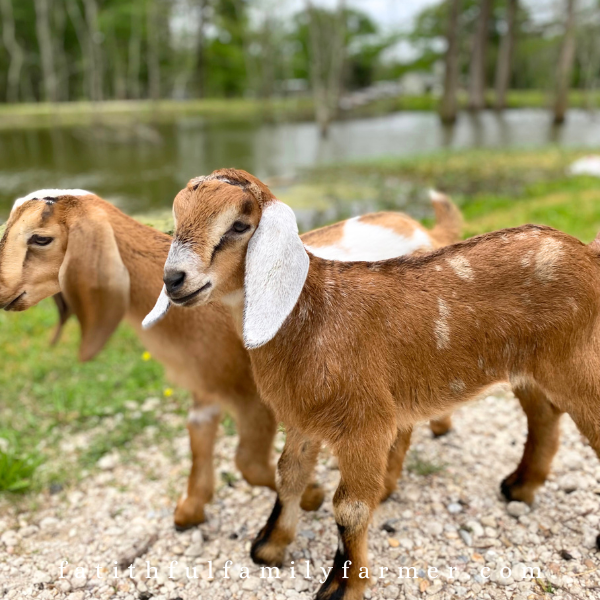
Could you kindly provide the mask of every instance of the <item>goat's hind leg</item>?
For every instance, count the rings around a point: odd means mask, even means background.
[[[252,401],[248,400],[237,408],[236,415],[236,421],[239,437],[239,442],[236,454],[236,465],[247,482],[251,485],[265,486],[275,490],[275,466],[272,459],[273,449],[273,441],[275,436],[277,425],[275,418],[271,410],[261,401],[259,397],[255,396]],[[302,509],[308,511],[315,511],[322,505],[324,494],[322,487],[314,481],[310,481],[304,491],[300,503]]]
[[[252,560],[258,564],[264,564],[272,566],[281,566],[287,546],[294,539],[296,527],[299,516],[301,499],[313,472],[320,448],[320,443],[304,438],[300,432],[293,430],[288,430],[285,446],[277,466],[278,478],[277,491],[278,495],[272,512],[266,524],[259,533],[252,544],[251,553]]]
[[[212,498],[214,491],[214,480],[213,453],[215,440],[221,415],[220,405],[216,403],[202,403],[197,396],[194,396],[194,405],[189,413],[187,426],[192,456],[192,466],[187,485],[187,491],[178,501],[174,515],[175,527],[179,530],[183,530],[205,521],[204,507]]]
[[[410,445],[412,431],[412,427],[404,430],[399,430],[393,445],[388,454],[387,469],[384,484],[384,489],[381,501],[387,500],[397,487],[397,482],[401,475],[404,461],[406,454]]]
[[[502,481],[501,488],[502,493],[508,501],[516,500],[529,504],[533,502],[536,490],[545,483],[550,471],[552,460],[558,449],[560,437],[559,421],[563,412],[554,406],[536,384],[532,382],[525,384],[514,386],[513,391],[520,403],[526,415],[528,424],[528,432],[523,454],[519,465],[516,470]]]

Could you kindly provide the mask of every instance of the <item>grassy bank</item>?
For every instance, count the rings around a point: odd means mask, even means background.
[[[163,375],[162,367],[146,354],[132,331],[123,324],[96,360],[82,365],[75,360],[79,335],[76,321],[69,323],[58,346],[51,348],[49,342],[57,317],[53,302],[49,300],[24,313],[0,313],[0,490],[55,489],[83,475],[115,447],[126,448],[133,442],[159,438],[167,441],[184,427],[175,427],[165,414],[184,414],[189,396],[184,390],[171,390]],[[326,213],[330,221],[346,216],[346,208],[357,204],[366,210],[401,208],[420,218],[431,214],[425,191],[432,186],[450,193],[462,209],[466,220],[465,236],[530,222],[552,225],[587,242],[600,230],[600,179],[588,177],[568,177],[565,172],[570,163],[585,152],[548,148],[534,151],[503,151],[481,150],[456,153],[443,153],[407,160],[393,158],[321,168],[308,174],[301,183],[275,190],[278,196],[299,210],[340,208],[337,213]],[[166,230],[172,227],[170,214],[139,217],[144,222]]]
[[[419,207],[426,203],[423,189],[436,188],[449,193],[461,208],[465,218],[465,237],[501,228],[530,223],[546,224],[562,230],[586,242],[591,241],[600,229],[600,179],[593,177],[567,175],[567,168],[575,159],[591,152],[551,147],[539,150],[477,150],[454,153],[440,153],[408,160],[390,158],[321,168],[310,174],[313,197],[318,189],[331,200],[335,199],[337,182],[343,181],[346,189],[351,189],[356,197],[361,187],[370,189],[378,198],[377,202],[388,208],[395,189],[401,198],[407,196],[406,210],[419,217]],[[420,205],[410,203],[415,194],[421,197]]]
[[[170,122],[177,117],[192,117],[237,122],[260,121],[306,121],[314,119],[314,107],[311,97],[263,99],[204,99],[180,101],[171,100],[109,101],[99,103],[83,102],[56,103],[0,104],[0,129],[31,128],[51,126],[80,126],[103,122],[114,123],[134,121],[152,123]],[[340,118],[371,117],[398,111],[436,111],[439,100],[435,95],[400,96],[378,100],[340,112]],[[539,90],[512,90],[507,97],[507,108],[547,108],[553,99],[547,92]],[[570,106],[574,108],[598,108],[600,104],[600,92],[585,92],[573,89],[570,94]],[[460,94],[459,103],[463,110],[468,106],[466,94]],[[494,93],[488,92],[487,103],[490,108],[494,105]]]

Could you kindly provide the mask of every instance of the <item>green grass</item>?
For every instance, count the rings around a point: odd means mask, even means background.
[[[425,459],[418,451],[410,451],[408,456],[406,465],[409,472],[422,476],[427,476],[440,473],[446,468],[446,464],[435,461]]]
[[[517,226],[526,223],[546,224],[566,232],[586,242],[591,241],[600,229],[600,182],[598,178],[581,176],[571,177],[566,174],[567,167],[577,158],[592,151],[566,150],[554,147],[535,150],[472,150],[461,152],[443,152],[411,159],[386,158],[321,168],[310,173],[311,193],[316,203],[332,196],[338,201],[336,183],[343,180],[346,187],[354,189],[351,200],[355,200],[361,189],[371,194],[377,204],[385,208],[390,208],[390,195],[396,190],[404,190],[395,197],[407,202],[401,208],[420,216],[426,206],[423,190],[431,187],[447,192],[462,209],[465,220],[465,237],[501,228]],[[420,196],[420,211],[415,209],[415,196]]]
[[[176,117],[185,116],[235,122],[260,121],[305,121],[314,119],[314,109],[312,97],[305,97],[265,99],[239,98],[232,99],[212,98],[180,101],[172,100],[151,101],[147,100],[106,101],[99,103],[88,102],[0,104],[0,129],[31,128],[50,126],[79,126],[102,122],[121,123],[130,121],[159,123],[172,121]],[[402,96],[380,99],[361,106],[340,112],[340,118],[369,117],[382,115],[398,111],[434,111],[438,109],[439,97],[430,94]],[[551,104],[552,96],[543,90],[511,90],[507,96],[507,108],[547,108]],[[600,92],[595,91],[587,93],[580,90],[570,90],[570,106],[580,108],[600,107]],[[486,97],[487,105],[492,108],[495,94],[491,90]],[[460,94],[459,104],[464,110],[467,105],[466,94]]]
[[[175,434],[158,416],[166,410],[183,412],[189,400],[186,392],[177,389],[171,398],[165,398],[166,383],[161,366],[153,360],[145,360],[143,349],[133,331],[123,324],[97,358],[83,365],[76,361],[79,332],[75,320],[66,326],[62,341],[53,349],[48,344],[58,316],[49,299],[25,313],[0,313],[0,490],[13,494],[73,480],[85,469],[91,469],[103,455],[117,448],[123,452],[152,426],[166,442]],[[371,207],[398,208],[421,215],[430,208],[423,190],[433,186],[450,193],[460,206],[466,219],[465,236],[530,222],[551,225],[589,243],[600,229],[600,179],[585,177],[567,177],[566,168],[577,157],[588,152],[550,147],[539,150],[477,150],[454,153],[440,153],[408,160],[392,158],[322,168],[308,174],[300,185],[278,192],[279,197],[297,207],[343,205],[351,201],[369,201]],[[424,475],[439,472],[444,466],[429,462],[414,454],[407,463],[413,472]],[[134,408],[149,397],[161,398],[161,405],[147,412]],[[170,216],[150,215],[140,220],[170,228]],[[65,446],[85,432],[88,442],[74,450],[65,450]],[[223,424],[227,435],[235,432],[232,420],[227,417]]]
[[[163,396],[168,386],[163,376],[162,368],[154,359],[146,360],[142,348],[133,331],[125,325],[121,326],[98,357],[84,365],[76,361],[79,332],[75,320],[66,326],[62,340],[56,347],[50,347],[49,342],[57,317],[53,302],[48,299],[36,307],[22,313],[0,312],[0,386],[2,397],[0,405],[0,436],[6,449],[0,460],[0,490],[21,491],[67,480],[74,475],[69,455],[64,446],[80,432],[91,431],[89,444],[71,454],[76,467],[93,465],[101,456],[115,448],[122,449],[149,425],[161,426],[154,411],[144,412],[131,410],[132,402],[140,404],[149,396],[159,397],[166,404],[180,403],[184,407],[188,396],[182,391],[167,399]]]

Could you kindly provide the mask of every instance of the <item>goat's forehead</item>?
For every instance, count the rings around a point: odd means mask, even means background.
[[[77,197],[84,196],[93,195],[92,192],[80,189],[42,189],[31,193],[21,198],[18,198],[14,203],[11,212],[11,214],[26,203],[30,201],[37,201],[44,202],[47,204],[51,204],[55,202],[60,198],[66,196],[73,196]]]
[[[189,186],[176,196],[173,206],[178,222],[190,219],[213,220],[223,213],[246,212],[246,204],[251,203],[250,195],[241,188],[217,179],[203,179],[202,185],[192,190]]]

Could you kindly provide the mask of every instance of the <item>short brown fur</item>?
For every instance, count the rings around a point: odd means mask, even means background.
[[[551,228],[529,225],[483,235],[424,256],[394,259],[380,262],[335,262],[309,255],[309,274],[294,308],[273,339],[249,353],[260,394],[286,426],[289,440],[278,468],[278,506],[267,527],[257,537],[251,554],[257,562],[279,562],[295,530],[300,494],[309,472],[305,450],[325,442],[338,457],[341,480],[333,502],[342,545],[330,576],[317,595],[319,599],[340,598],[356,600],[362,597],[365,582],[357,577],[359,568],[367,565],[366,544],[369,519],[383,494],[390,453],[398,436],[407,436],[415,422],[444,414],[498,382],[510,381],[520,391],[531,428],[523,461],[507,486],[518,492],[529,477],[532,490],[543,481],[556,446],[555,423],[562,412],[569,412],[596,452],[600,453],[600,262],[597,243],[590,246]],[[174,209],[178,222],[175,241],[181,230],[201,258],[211,251],[213,228],[206,215],[237,215],[242,202],[251,195],[256,200],[251,223],[258,224],[266,206],[275,201],[267,187],[248,173],[227,169],[212,174],[236,184],[214,181],[195,190],[184,190],[176,197]],[[244,279],[246,247],[253,232],[230,249],[226,260],[204,271],[228,289]],[[242,303],[231,305],[239,332],[242,321]],[[348,580],[342,577],[341,558],[352,561]],[[218,288],[206,300],[222,297]],[[542,432],[554,432],[546,444]],[[535,410],[544,412],[536,420]]]

